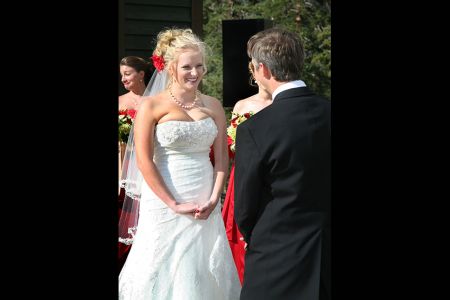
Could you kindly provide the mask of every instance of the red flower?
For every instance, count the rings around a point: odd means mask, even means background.
[[[129,110],[127,109],[123,110],[119,110],[118,125],[119,140],[122,142],[127,143],[130,131],[133,123],[133,119],[136,115],[136,111],[132,109]]]
[[[164,69],[164,58],[162,56],[158,56],[154,54],[153,54],[151,58],[155,67],[159,72]]]
[[[237,120],[239,117],[237,114],[236,117],[232,118],[231,120],[231,124],[235,129],[237,126]]]
[[[136,110],[132,109],[128,109],[130,110],[127,110],[127,114],[133,119],[135,118],[136,114]]]
[[[227,145],[230,146],[234,143],[234,141],[228,134],[227,136]]]
[[[228,153],[229,157],[230,158],[234,158],[234,152],[231,148],[231,147],[234,143],[234,140],[229,136],[227,136]]]
[[[246,120],[254,114],[253,112],[245,113],[242,115],[238,113],[232,112],[232,115],[230,124],[227,128],[227,132],[228,138],[227,142],[229,151],[230,158],[234,157],[235,146],[236,132],[238,125],[245,121]],[[233,155],[230,154],[233,153]]]

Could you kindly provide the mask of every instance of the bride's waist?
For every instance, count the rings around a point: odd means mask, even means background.
[[[195,152],[180,152],[173,150],[168,150],[164,151],[154,152],[154,159],[155,163],[161,162],[174,161],[183,161],[195,163],[198,162],[202,162],[209,160],[209,152],[207,151]]]

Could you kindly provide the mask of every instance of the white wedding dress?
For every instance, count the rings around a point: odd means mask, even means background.
[[[128,300],[168,300],[172,299],[193,300],[230,300],[239,299],[241,287],[237,272],[226,236],[219,203],[207,220],[196,220],[190,215],[176,214],[161,201],[144,182],[142,186],[139,221],[135,238],[125,264],[119,276],[119,299]],[[210,148],[217,134],[217,127],[211,117],[197,121],[169,121],[156,125],[155,136],[154,161],[166,184],[178,203],[193,201],[199,204],[208,201],[213,185],[213,168],[209,159]]]

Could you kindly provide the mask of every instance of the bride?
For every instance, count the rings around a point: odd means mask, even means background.
[[[134,244],[119,276],[119,299],[137,300],[142,299],[181,299],[185,300],[208,299],[239,299],[241,287],[226,236],[221,214],[219,201],[227,170],[226,121],[222,105],[217,99],[200,93],[197,88],[206,71],[204,43],[188,29],[169,29],[159,33],[157,45],[152,57],[154,64],[157,69],[144,95],[151,95],[143,99],[134,124],[134,141],[131,133],[127,148],[125,177],[123,181],[128,201],[127,208],[139,209],[139,220],[120,220],[120,241]],[[214,168],[210,162],[209,152],[211,144],[214,152]]]

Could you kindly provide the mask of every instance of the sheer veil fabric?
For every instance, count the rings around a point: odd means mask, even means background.
[[[132,244],[135,235],[139,217],[139,206],[140,202],[143,177],[137,165],[134,141],[134,127],[132,127],[128,139],[124,157],[121,177],[120,182],[120,187],[125,189],[125,195],[121,215],[119,221],[119,242],[129,245]],[[147,86],[143,95],[144,97],[155,95],[163,91],[166,87],[169,78],[166,70],[159,71],[155,70]]]

